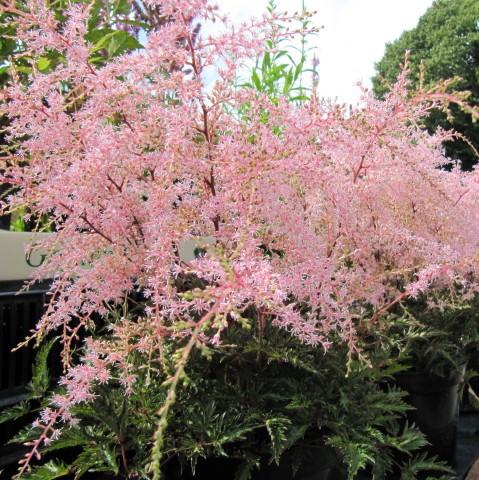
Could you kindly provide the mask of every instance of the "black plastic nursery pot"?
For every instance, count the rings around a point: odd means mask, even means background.
[[[465,413],[472,412],[476,412],[477,410],[474,406],[474,401],[468,392],[468,390],[466,387],[464,394],[461,407]],[[475,349],[471,354],[469,359],[467,369],[479,373],[479,350]],[[479,395],[479,375],[473,377],[468,380],[468,384],[469,388],[471,388],[475,395]]]
[[[309,448],[305,455],[304,460],[294,476],[294,480],[347,480],[347,473],[340,462],[336,453],[332,448],[325,446],[317,446]],[[286,454],[281,459],[279,465],[273,464],[269,465],[258,472],[257,476],[253,476],[253,480],[291,480],[293,477],[293,459],[291,455]]]
[[[449,463],[451,466],[455,466],[457,437],[457,427],[459,414],[460,390],[464,381],[465,366],[459,373],[448,378],[438,376],[423,372],[407,372],[396,376],[397,384],[408,393],[408,402],[416,409],[410,412],[409,420],[414,422],[426,436],[431,445],[429,449],[430,453]]]
[[[303,461],[293,477],[293,466],[294,460],[293,456],[287,452],[281,458],[279,465],[265,461],[261,468],[253,471],[251,475],[251,480],[298,480],[347,480],[347,474],[333,449],[326,446],[313,446],[302,452]],[[221,458],[214,458],[200,459],[196,466],[195,476],[188,469],[181,471],[174,462],[166,468],[165,477],[169,480],[196,480],[233,479],[242,463],[242,461],[225,457]]]

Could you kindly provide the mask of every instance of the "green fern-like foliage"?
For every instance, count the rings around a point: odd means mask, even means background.
[[[389,314],[384,329],[377,329],[373,332],[369,332],[370,338],[374,338],[369,347],[376,342],[380,345],[379,349],[386,355],[397,369],[396,373],[411,367],[416,371],[430,374],[445,378],[456,378],[464,375],[464,367],[470,358],[476,357],[479,350],[479,296],[468,300],[463,299],[458,292],[443,292],[426,297],[421,297],[398,305],[396,309]]]
[[[415,456],[405,465],[401,473],[401,480],[413,480],[417,478],[420,473],[424,472],[444,474],[440,476],[433,476],[437,480],[451,480],[451,473],[449,468],[445,465],[435,460],[435,458],[428,458],[426,454],[422,453]]]
[[[0,424],[19,419],[33,411],[38,410],[39,405],[38,400],[43,399],[49,391],[51,384],[51,380],[48,365],[48,357],[57,339],[51,339],[43,344],[39,349],[36,356],[36,360],[32,369],[32,379],[27,388],[26,399],[10,407],[0,411]]]
[[[23,475],[22,478],[26,480],[53,480],[64,477],[69,474],[69,468],[65,464],[61,462],[49,461],[43,465],[35,468],[30,472]]]
[[[372,368],[357,360],[350,360],[348,374],[346,349],[327,352],[301,344],[286,333],[271,327],[247,329],[232,325],[224,336],[222,346],[210,347],[207,356],[198,351],[194,353],[187,369],[187,382],[178,390],[176,402],[170,414],[163,448],[162,467],[168,479],[204,478],[201,472],[205,464],[220,459],[232,467],[230,477],[239,480],[255,479],[264,470],[279,468],[288,472],[289,478],[305,478],[305,468],[315,468],[316,463],[327,461],[347,478],[387,479],[403,475],[404,480],[416,478],[424,470],[449,471],[445,466],[420,454],[426,443],[424,436],[413,426],[405,423],[404,416],[410,407],[404,402],[404,393],[386,383],[394,367],[383,363],[384,353],[370,355]],[[79,479],[90,473],[100,474],[107,478],[150,479],[150,453],[159,410],[165,401],[165,374],[156,361],[138,353],[131,359],[137,378],[132,394],[126,397],[118,382],[97,386],[95,402],[76,406],[77,425],[63,428],[61,436],[44,448],[44,463],[34,467],[27,478],[44,479],[66,477]],[[31,398],[4,413],[5,418],[16,418],[37,404],[38,389],[48,383],[38,365]],[[38,431],[28,427],[17,434],[15,441],[24,442],[38,435]],[[166,344],[166,356],[174,357],[173,345]],[[46,363],[46,356],[41,354],[38,363]]]

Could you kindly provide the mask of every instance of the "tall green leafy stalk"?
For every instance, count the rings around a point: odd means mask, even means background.
[[[275,19],[278,15],[278,7],[274,0],[268,0],[267,11],[271,18],[271,34],[265,45],[265,52],[261,57],[257,58],[249,80],[242,85],[266,94],[273,99],[283,96],[294,102],[303,102],[316,95],[317,64],[314,57],[310,58],[311,54],[316,48],[310,45],[310,39],[317,37],[318,29],[312,26],[311,18],[314,13],[308,11],[303,0],[301,16],[299,20],[299,45],[292,43],[290,38],[281,37],[284,28],[280,21]],[[306,82],[306,78],[311,75],[310,86]],[[307,65],[311,61],[311,67]]]

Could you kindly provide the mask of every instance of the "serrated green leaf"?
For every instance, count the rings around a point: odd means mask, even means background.
[[[62,462],[58,462],[52,460],[41,466],[34,467],[31,471],[26,473],[21,476],[22,480],[52,480],[63,477],[69,474],[70,472],[69,468]]]
[[[431,471],[447,474],[440,478],[451,480],[455,478],[455,472],[444,462],[438,461],[436,457],[428,458],[426,453],[415,456],[406,464],[401,467],[401,480],[415,480],[420,472]]]
[[[44,453],[48,453],[59,450],[68,448],[77,447],[88,444],[88,438],[83,435],[81,430],[74,428],[68,428],[63,430],[60,436],[46,447],[42,449]]]
[[[50,386],[50,376],[48,366],[48,360],[49,354],[53,346],[57,339],[53,338],[41,346],[36,355],[32,371],[32,379],[29,386],[30,394],[30,398],[35,399],[42,398],[47,393]]]
[[[271,445],[272,455],[275,463],[279,465],[279,459],[285,448],[287,443],[287,437],[286,433],[291,425],[291,421],[285,417],[275,417],[266,420],[265,424],[271,441]]]
[[[306,432],[310,426],[310,424],[305,424],[301,425],[294,425],[287,433],[283,448],[281,453],[287,450],[295,445],[297,441],[303,438]]]
[[[73,463],[72,467],[75,472],[75,480],[80,479],[86,472],[100,472],[111,473],[118,476],[119,468],[116,452],[112,451],[108,446],[95,445],[89,448],[85,448],[78,456]]]
[[[11,420],[15,420],[29,413],[31,409],[29,401],[23,401],[19,403],[7,408],[3,409],[0,413],[0,424],[7,422]]]
[[[23,428],[12,437],[7,443],[8,445],[19,444],[23,444],[26,442],[31,441],[37,439],[40,433],[39,429],[35,429],[29,426]]]
[[[409,454],[429,444],[425,436],[418,429],[413,426],[406,425],[402,433],[398,436],[392,437],[388,437],[388,444],[397,449],[398,451]]]

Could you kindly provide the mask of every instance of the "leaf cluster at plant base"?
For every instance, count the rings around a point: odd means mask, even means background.
[[[335,458],[333,464],[352,479],[361,474],[380,480],[394,473],[405,480],[417,478],[417,474],[425,470],[450,472],[447,467],[425,456],[421,450],[427,443],[423,435],[404,419],[410,407],[404,401],[405,394],[391,384],[390,370],[370,367],[356,361],[352,364],[350,375],[346,376],[346,349],[328,352],[305,346],[287,334],[268,326],[262,333],[233,328],[229,331],[222,346],[211,349],[207,359],[197,352],[190,363],[184,385],[178,392],[165,435],[162,468],[169,478],[188,478],[202,464],[223,458],[229,460],[237,480],[253,479],[276,464],[290,472],[291,478],[312,461],[311,454],[332,447]],[[46,461],[21,478],[49,480],[71,474],[78,479],[87,473],[100,472],[119,478],[149,478],[150,453],[157,414],[165,399],[166,392],[161,364],[140,354],[132,361],[137,379],[129,397],[113,382],[95,387],[96,400],[73,409],[78,423],[64,429],[60,437],[42,448]],[[26,412],[37,396],[32,392],[31,400],[2,413],[2,422]],[[45,378],[46,348],[38,357],[36,378]],[[23,442],[38,435],[37,429],[27,428],[14,441]]]

